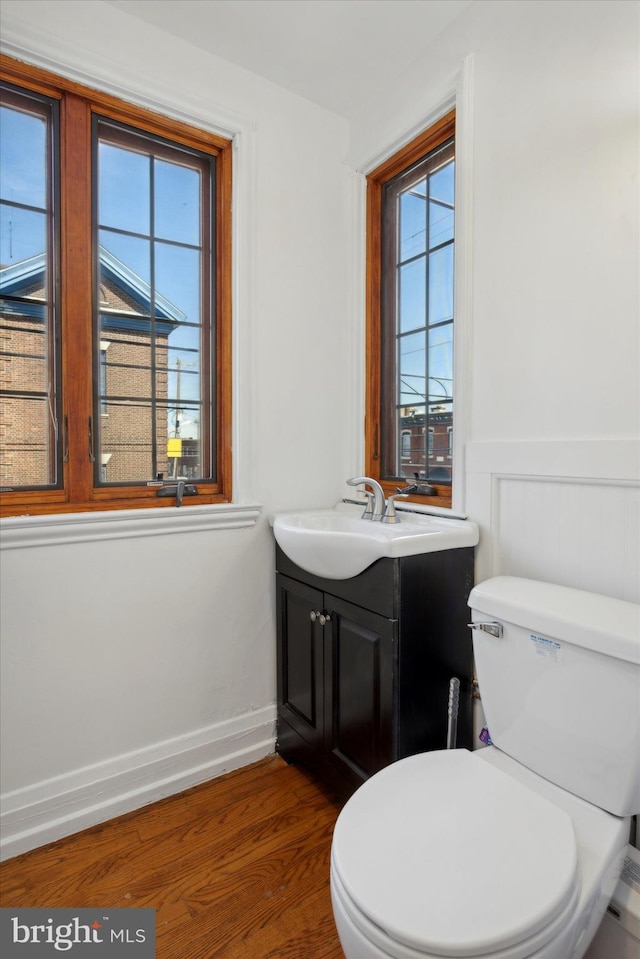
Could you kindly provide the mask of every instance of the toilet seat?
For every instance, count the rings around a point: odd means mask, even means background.
[[[371,953],[369,946],[376,949],[376,956],[393,957],[393,959],[449,959],[449,957],[413,948],[391,939],[382,929],[364,915],[354,904],[346,893],[332,863],[331,868],[331,882],[334,913],[339,930],[341,925],[340,912],[346,918],[352,929],[356,931],[367,945],[366,956],[370,959]],[[539,934],[516,945],[490,954],[490,959],[555,959],[559,956],[565,957],[575,938],[572,922],[577,908],[578,895],[577,891],[564,911],[558,915],[554,921]]]
[[[550,942],[570,922],[579,894],[577,849],[571,816],[546,799],[465,749],[422,754],[397,762],[366,782],[347,803],[336,823],[332,853],[332,882],[345,910],[364,935],[388,950],[393,943],[392,955],[450,957],[502,956],[506,959],[524,959]]]

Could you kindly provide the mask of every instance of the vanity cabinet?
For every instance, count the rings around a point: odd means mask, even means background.
[[[354,788],[391,761],[422,751],[446,748],[450,678],[457,677],[461,682],[457,746],[471,746],[472,645],[467,600],[473,581],[473,548],[464,548],[378,561],[357,576],[344,580],[329,580],[309,574],[296,565],[276,546],[278,669],[278,719],[277,750],[286,760],[301,762]]]

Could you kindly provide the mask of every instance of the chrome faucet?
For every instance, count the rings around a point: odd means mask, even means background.
[[[351,486],[357,486],[362,484],[372,487],[374,499],[372,511],[370,517],[374,521],[380,521],[385,511],[385,498],[383,490],[380,484],[374,479],[367,477],[355,477],[347,480],[347,484]]]

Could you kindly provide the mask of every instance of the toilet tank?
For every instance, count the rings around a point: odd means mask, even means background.
[[[468,602],[472,610],[474,654],[480,693],[490,735],[495,746],[541,776],[593,804],[619,817],[640,813],[640,605],[557,585],[507,576],[487,580],[472,589]]]

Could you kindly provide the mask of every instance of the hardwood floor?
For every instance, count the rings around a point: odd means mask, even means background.
[[[152,907],[156,909],[157,959],[344,959],[332,918],[329,888],[329,860],[332,831],[342,801],[296,767],[287,765],[279,756],[270,758],[139,810],[0,864],[0,905],[16,907]]]

